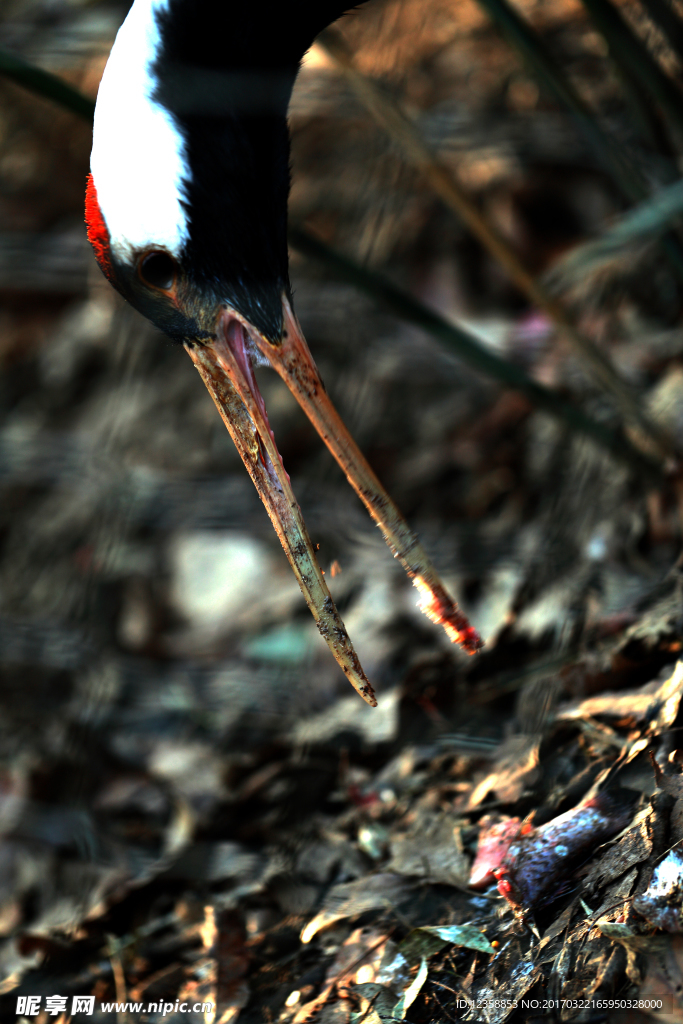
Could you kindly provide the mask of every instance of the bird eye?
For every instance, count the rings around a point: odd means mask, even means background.
[[[176,261],[168,254],[164,252],[152,252],[147,254],[140,260],[138,268],[139,274],[143,282],[153,287],[164,290],[170,290],[173,286],[177,271]]]

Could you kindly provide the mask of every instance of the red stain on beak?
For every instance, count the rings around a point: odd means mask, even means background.
[[[111,282],[113,275],[110,257],[110,236],[99,205],[96,189],[92,174],[89,174],[87,178],[85,201],[85,219],[88,240],[93,248],[97,261],[103,273]]]

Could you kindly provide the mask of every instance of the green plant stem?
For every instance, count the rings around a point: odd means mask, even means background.
[[[34,93],[50,100],[87,120],[92,121],[94,114],[95,102],[87,97],[57,76],[34,66],[20,58],[4,50],[0,50],[0,74],[1,74]]]
[[[324,243],[300,227],[290,227],[289,236],[290,244],[301,253],[326,266],[337,276],[347,281],[387,307],[396,315],[424,330],[473,367],[506,386],[523,393],[533,404],[561,421],[572,430],[584,434],[627,464],[640,475],[646,476],[649,483],[661,482],[662,472],[660,466],[636,449],[621,432],[595,420],[556,392],[532,380],[521,368],[489,351],[470,333],[449,322],[382,276],[359,265],[331,249]]]
[[[561,105],[571,112],[577,125],[599,163],[611,177],[627,204],[636,203],[646,199],[650,191],[638,170],[625,158],[618,143],[609,137],[559,67],[557,61],[537,34],[507,0],[478,0],[479,4],[489,15],[514,48],[518,51],[541,87]],[[672,267],[679,277],[683,279],[683,249],[676,235],[668,234],[660,242]]]
[[[624,161],[615,144],[605,133],[589,109],[559,67],[557,61],[534,30],[506,0],[477,0],[511,43],[520,53],[542,87],[573,115],[577,124],[599,161],[612,176],[627,200],[631,202],[644,198],[647,193],[647,189],[638,172]]]
[[[636,428],[642,446],[647,452],[656,446],[658,456],[663,459],[673,454],[672,442],[644,413],[638,397],[616,371],[609,359],[588,337],[578,330],[569,314],[525,268],[514,249],[479,210],[453,168],[442,163],[438,155],[427,144],[412,120],[407,117],[398,104],[372,79],[358,71],[343,38],[334,30],[328,29],[319,36],[319,42],[345,74],[369,113],[398,145],[405,159],[418,169],[439,197],[473,233],[536,308],[543,311],[556,326],[560,334],[574,349],[586,370],[600,387],[611,396],[626,421]]]

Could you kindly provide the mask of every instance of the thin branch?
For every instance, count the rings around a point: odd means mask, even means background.
[[[654,445],[661,459],[673,454],[673,444],[644,413],[638,399],[629,386],[619,375],[603,352],[571,322],[569,314],[526,269],[509,243],[484,217],[458,178],[454,170],[442,162],[425,141],[415,125],[377,83],[354,68],[352,55],[338,31],[327,29],[317,40],[344,72],[359,98],[376,121],[399,146],[406,159],[422,173],[440,199],[462,220],[482,244],[505,269],[518,288],[527,296],[531,303],[546,314],[578,354],[594,381],[612,397],[622,416],[645,436],[640,446],[649,451]]]

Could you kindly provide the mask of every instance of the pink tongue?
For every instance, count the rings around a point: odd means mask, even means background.
[[[239,321],[233,319],[229,323],[225,333],[226,341],[241,370],[262,415],[274,445],[275,441],[273,432],[270,426],[264,401],[255,378],[250,357],[247,350],[248,336],[245,328]],[[282,458],[278,450],[278,456],[288,481],[291,482],[289,475],[285,469]]]

